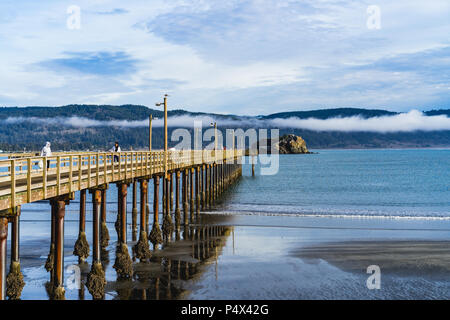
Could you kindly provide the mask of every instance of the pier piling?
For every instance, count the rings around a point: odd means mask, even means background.
[[[206,172],[205,167],[207,166],[203,165],[202,164],[201,169],[202,167],[201,172],[200,178],[201,182],[201,209],[203,210],[207,209],[206,208],[205,199],[206,201],[205,194],[205,176]]]
[[[180,172],[181,171],[177,170],[175,176],[176,182],[175,189],[176,187],[175,194],[175,222],[176,230],[179,231],[180,229],[181,222],[180,201]]]
[[[127,201],[128,185],[125,183],[121,183],[120,185],[119,183],[120,197],[120,207],[121,205],[120,216],[121,220],[120,221],[120,241],[125,244],[127,243]]]
[[[195,170],[196,169],[192,168],[188,171],[190,171],[189,178],[190,176],[190,186],[189,184],[190,190],[190,222],[193,223],[194,223],[194,213],[195,209],[194,194],[194,174]]]
[[[119,211],[120,217],[120,234],[119,241],[117,246],[115,263],[113,267],[116,269],[119,279],[127,279],[131,278],[133,272],[132,265],[132,261],[128,251],[127,242],[127,235],[126,231],[127,223],[126,219],[127,215],[127,190],[128,184],[123,182],[118,184],[119,196],[118,200],[120,209]]]
[[[210,202],[210,195],[209,197],[210,192],[210,188],[209,179],[210,177],[209,166],[210,168],[209,164],[206,164],[205,167],[205,182],[204,186],[205,192],[205,198],[204,203],[205,201],[205,209],[208,208],[209,208]]]
[[[7,247],[8,225],[8,221],[7,217],[0,217],[0,300],[5,300],[6,294],[6,263]]]
[[[87,287],[94,299],[100,299],[104,297],[104,288],[106,284],[105,273],[103,269],[101,264],[100,251],[100,230],[101,214],[102,194],[102,190],[98,189],[89,190],[92,194],[93,214],[93,239],[92,243],[93,249],[93,254],[92,258],[93,260],[90,273],[88,274],[87,281]]]
[[[55,216],[55,250],[54,265],[53,270],[54,276],[53,288],[54,286],[53,295],[53,299],[58,300],[65,299],[65,290],[63,285],[64,267],[64,226],[65,210],[66,204],[68,204],[70,199],[66,197],[58,197],[51,200],[51,204],[54,208]]]
[[[156,176],[153,177],[154,183],[154,194],[153,207],[154,217],[152,229],[150,233],[149,238],[150,241],[153,245],[155,250],[157,248],[158,244],[160,244],[163,242],[162,237],[162,233],[159,224],[159,193],[160,177],[156,175]]]
[[[196,211],[196,218],[198,218],[198,214],[200,213],[200,184],[199,186],[200,180],[199,178],[200,174],[200,167],[197,166],[195,169],[195,193]]]
[[[170,173],[170,177],[169,181],[170,187],[169,194],[170,192],[170,209],[169,213],[172,213],[173,209],[173,202],[174,198],[173,191],[173,173]]]
[[[7,287],[6,291],[6,295],[12,300],[19,299],[23,288],[25,284],[23,280],[23,275],[21,271],[20,263],[19,250],[20,214],[21,206],[16,207],[16,215],[11,218],[11,256],[10,269],[6,281]]]
[[[86,189],[80,191],[80,199],[79,222],[79,232],[77,241],[75,243],[73,254],[78,256],[80,263],[85,261],[85,260],[89,255],[89,246],[86,235],[85,230],[85,218],[86,196]]]
[[[106,248],[108,246],[110,238],[109,233],[106,222],[107,216],[106,218],[107,204],[106,197],[108,186],[109,185],[104,185],[104,186],[101,190],[101,224],[100,243],[102,248]]]
[[[209,207],[212,208],[213,206],[214,199],[213,198],[213,193],[214,195],[213,188],[213,169],[214,165],[212,164],[210,165],[209,183]]]
[[[188,179],[188,169],[187,169],[183,171],[183,187],[182,185],[183,191],[183,211],[184,215],[183,220],[184,226],[187,226],[188,224],[188,185],[187,187]]]
[[[171,175],[167,175],[167,178],[164,179],[164,190],[165,198],[164,196],[165,204],[165,205],[163,213],[163,225],[162,227],[163,237],[166,241],[170,241],[171,240],[171,236],[174,228],[170,212],[170,183]]]
[[[137,258],[142,262],[147,261],[151,256],[146,229],[146,200],[148,197],[147,192],[148,194],[148,182],[145,178],[140,181],[140,227],[139,240],[136,244],[134,248],[135,253]]]
[[[137,217],[138,213],[137,206],[137,182],[138,181],[134,180],[132,186],[133,186],[132,191],[132,241],[136,241],[137,239]],[[141,200],[142,202],[142,197]]]
[[[51,205],[51,219],[50,224],[51,222],[50,243],[50,247],[48,256],[45,264],[45,268],[47,272],[50,272],[50,282],[53,282],[53,271],[54,265],[55,245],[55,231],[56,219],[55,206]]]

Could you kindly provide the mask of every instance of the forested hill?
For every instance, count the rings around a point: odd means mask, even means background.
[[[42,118],[65,117],[70,117],[74,116],[102,121],[113,120],[131,120],[129,121],[147,119],[151,113],[155,117],[163,117],[163,111],[153,109],[140,105],[123,105],[119,106],[107,105],[66,105],[68,106],[54,107],[31,106],[29,107],[0,107],[0,119],[5,119],[9,117],[33,117]],[[183,110],[178,109],[174,110],[168,110],[168,116],[193,115],[191,116],[202,115],[210,115],[221,118],[226,116],[208,113],[190,112]],[[230,115],[231,118],[237,118],[239,117]]]
[[[116,120],[146,120],[151,113],[155,119],[163,117],[163,110],[158,110],[139,105],[124,105],[120,106],[104,105],[69,105],[60,107],[0,107],[0,150],[7,151],[40,150],[46,141],[52,141],[53,150],[105,150],[110,148],[115,140],[119,140],[122,147],[126,150],[148,148],[148,130],[147,126],[130,127],[115,125],[106,125],[106,121]],[[420,147],[450,147],[450,130],[444,131],[423,131],[384,133],[366,132],[337,132],[317,131],[289,128],[282,128],[279,135],[294,134],[304,138],[309,149],[328,148],[389,148]],[[218,121],[220,131],[226,128],[241,128],[245,130],[251,127],[263,127],[264,123],[256,120],[266,120],[295,117],[303,119],[308,118],[326,119],[340,117],[358,116],[365,118],[396,115],[396,113],[384,110],[373,110],[353,108],[339,108],[307,111],[285,112],[255,117],[231,115],[222,115],[207,113],[196,113],[183,110],[168,110],[169,117],[178,116],[209,116]],[[61,121],[72,117],[85,118],[91,120],[105,121],[94,126],[78,126],[69,121]],[[153,148],[161,148],[163,144],[163,131],[161,127],[153,127]],[[434,110],[425,112],[425,115],[445,115],[450,118],[450,110]],[[169,136],[175,128],[169,126]],[[177,143],[169,141],[169,146]]]
[[[312,118],[321,119],[326,119],[338,117],[346,117],[359,116],[363,118],[368,118],[384,116],[389,116],[399,114],[398,112],[394,112],[385,110],[375,109],[346,108],[345,108],[337,108],[333,109],[325,109],[306,111],[300,111],[286,112],[276,113],[265,116],[259,116],[263,119],[285,118],[296,117],[302,119]],[[450,116],[450,110],[433,110],[429,111],[424,111],[424,114],[429,116],[436,115],[445,115]]]
[[[363,118],[380,117],[378,116],[394,115],[398,113],[384,110],[375,110],[355,108],[337,108],[335,109],[324,109],[318,110],[304,111],[284,112],[271,114],[266,116],[261,117],[265,119],[284,118],[296,117],[302,119],[311,118],[322,119],[326,119],[338,117],[344,117],[359,116]]]
[[[9,117],[36,117],[41,118],[64,117],[69,117],[74,116],[97,120],[141,120],[145,119],[151,114],[155,117],[163,117],[163,111],[154,109],[141,105],[122,105],[118,106],[110,105],[66,105],[68,106],[54,107],[35,106],[23,107],[0,107],[0,119],[5,119]],[[337,117],[343,117],[358,116],[365,118],[394,115],[399,113],[390,111],[377,109],[347,108],[336,108],[332,109],[325,109],[305,111],[282,112],[258,116],[259,119],[267,119],[296,117],[302,119],[310,118],[327,119]],[[189,115],[193,116],[200,115],[209,115],[218,118],[226,118],[239,119],[243,117],[234,115],[228,115],[200,112],[191,112],[179,109],[167,111],[169,116]],[[450,109],[448,110],[437,110],[425,111],[424,114],[429,115],[445,115],[450,116]]]

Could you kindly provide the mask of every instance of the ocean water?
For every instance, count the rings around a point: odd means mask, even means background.
[[[318,150],[318,154],[296,155],[279,155],[279,171],[274,175],[260,175],[260,163],[255,166],[256,176],[251,177],[251,167],[248,163],[243,166],[243,179],[235,186],[226,199],[216,210],[223,212],[257,214],[285,214],[305,216],[315,216],[397,218],[432,219],[450,219],[450,149],[415,149],[399,150],[388,149],[384,150]]]

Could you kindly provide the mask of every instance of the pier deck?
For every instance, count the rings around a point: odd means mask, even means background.
[[[90,153],[86,152],[58,153],[50,157],[44,157],[34,156],[30,153],[26,154],[10,154],[8,160],[0,160],[0,211],[8,210],[22,204],[47,199],[85,189],[91,188],[109,183],[115,183],[125,180],[147,177],[154,175],[163,175],[165,171],[164,164],[164,151],[131,151],[118,153]],[[206,164],[233,162],[243,156],[243,150],[181,150],[179,151],[168,151],[167,160],[167,171],[182,170]],[[114,162],[114,155],[118,156],[120,161]],[[47,161],[50,161],[50,168],[46,169]],[[40,161],[44,168],[38,167]]]

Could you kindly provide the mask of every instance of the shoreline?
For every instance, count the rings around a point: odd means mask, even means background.
[[[193,239],[189,237],[182,228],[172,243],[157,251],[152,251],[152,257],[149,263],[133,262],[136,277],[131,280],[119,280],[112,266],[114,262],[116,237],[112,221],[108,222],[111,238],[110,244],[102,253],[102,263],[105,267],[107,284],[104,299],[262,299],[369,299],[450,298],[450,241],[448,237],[450,222],[422,221],[383,221],[375,227],[374,220],[327,219],[306,217],[226,215],[215,212],[205,212],[200,215],[200,222],[191,226]],[[26,285],[22,295],[23,299],[47,299],[44,286],[49,275],[44,268],[48,245],[42,236],[33,237],[29,230],[49,222],[44,220],[36,222],[23,222],[23,239],[21,249],[21,260]],[[91,256],[84,264],[79,264],[72,253],[77,225],[76,221],[67,221],[65,248],[65,278],[72,276],[67,267],[78,264],[84,282],[90,269]],[[364,286],[368,276],[365,269],[372,264],[380,265],[382,275],[382,290],[369,290]],[[84,285],[82,290],[66,289],[66,299],[92,299]],[[211,237],[212,229],[220,227],[226,232],[221,237]],[[134,241],[128,241],[128,247],[131,255]],[[88,222],[86,233],[91,233]]]
[[[219,272],[223,278],[213,281],[211,271],[209,277],[205,275],[199,285],[202,290],[192,292],[189,298],[194,299],[370,299],[450,299],[450,240],[447,229],[399,229],[379,228],[359,229],[337,228],[306,226],[291,225],[294,219],[303,220],[299,218],[278,221],[277,217],[266,217],[272,222],[267,224],[254,216],[234,217],[231,223],[234,237],[228,241],[223,254],[219,259]],[[369,275],[366,268],[371,265],[377,265],[381,268],[382,281],[380,290],[371,290],[366,287],[366,282]],[[412,221],[411,224],[423,225],[421,221]],[[309,219],[321,224],[324,220]],[[435,225],[431,220],[424,223]],[[221,288],[218,293],[215,288]]]
[[[430,147],[393,147],[391,148],[387,147],[383,147],[377,148],[378,147],[362,148],[358,147],[352,148],[353,147],[343,148],[315,148],[307,149],[311,152],[305,153],[293,153],[281,154],[279,155],[302,154],[320,154],[320,151],[343,151],[350,150],[354,151],[377,150],[400,150],[398,151],[407,150],[450,150],[450,146],[432,146]],[[0,152],[0,158],[4,157],[7,155],[12,153],[17,154],[23,153],[23,150],[12,151],[8,151],[2,150],[4,152]],[[37,153],[36,154],[40,153],[40,150],[32,151],[27,151],[24,153]],[[144,148],[133,150],[136,151],[142,151],[147,150]],[[64,152],[68,150],[54,150],[54,152]],[[87,152],[90,150],[82,150],[82,152]],[[159,151],[163,151],[163,149],[158,149]],[[69,150],[70,152],[74,150]]]

